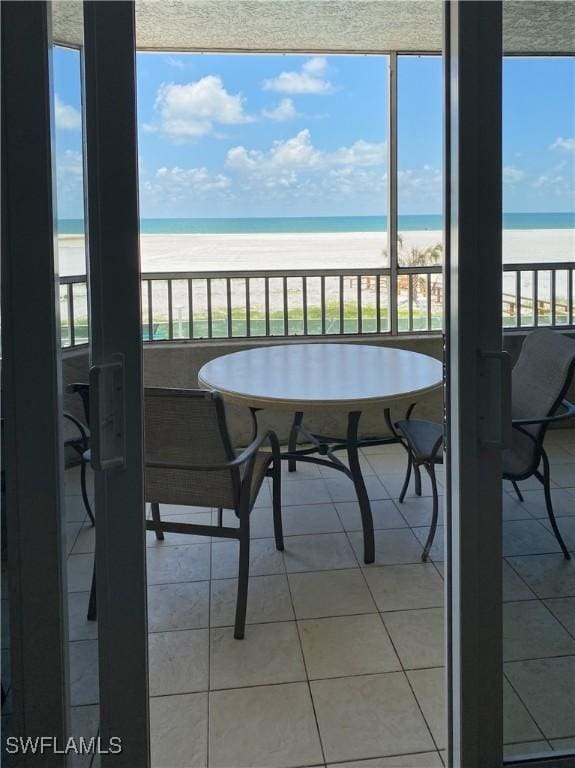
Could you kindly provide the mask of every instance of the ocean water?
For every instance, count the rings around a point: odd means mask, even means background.
[[[146,234],[260,234],[285,233],[381,232],[387,229],[387,216],[340,216],[336,217],[217,218],[150,218],[141,220],[141,233]],[[575,211],[567,213],[505,213],[503,217],[503,228],[507,230],[542,229],[575,229]],[[399,215],[398,220],[398,231],[442,230],[442,215],[428,214],[430,215]],[[59,234],[83,234],[84,224],[83,219],[60,219],[59,224]]]

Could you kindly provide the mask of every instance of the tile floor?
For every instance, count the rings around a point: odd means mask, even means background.
[[[265,485],[252,516],[252,564],[246,638],[235,642],[232,633],[236,589],[237,543],[170,534],[161,543],[148,533],[150,696],[153,768],[290,768],[337,765],[341,768],[429,768],[441,765],[445,741],[444,713],[442,527],[428,563],[419,560],[430,517],[430,497],[409,495],[402,505],[397,500],[404,469],[404,456],[399,445],[365,449],[363,458],[376,531],[376,564],[363,565],[361,523],[351,484],[344,477],[308,464],[293,474],[284,473],[283,494],[285,553],[275,551],[269,487]],[[527,482],[524,503],[518,503],[509,486],[504,492],[504,589],[505,739],[509,756],[574,748],[575,740],[575,560],[565,562],[548,527],[542,492]],[[97,695],[96,659],[97,627],[85,620],[95,532],[86,523],[75,470],[67,472],[72,701],[78,719],[90,723]],[[556,512],[569,547],[575,550],[575,431],[560,431],[548,436]],[[215,521],[215,511],[165,506],[162,516]]]

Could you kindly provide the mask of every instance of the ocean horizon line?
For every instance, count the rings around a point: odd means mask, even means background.
[[[364,232],[378,232],[387,230],[387,216],[322,216],[246,217],[141,217],[140,230],[142,234],[258,234]],[[503,229],[575,229],[575,216],[575,212],[503,213]],[[398,219],[398,229],[405,231],[441,230],[443,226],[442,214],[399,214]],[[58,224],[59,235],[84,235],[84,219],[59,219]]]

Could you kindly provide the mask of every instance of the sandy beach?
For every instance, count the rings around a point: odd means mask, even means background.
[[[361,232],[344,233],[279,234],[142,234],[141,239],[142,273],[150,272],[260,270],[343,268],[351,270],[386,266],[385,251],[387,244],[387,233]],[[532,229],[528,230],[504,230],[503,235],[504,263],[575,261],[575,229]],[[61,276],[85,274],[83,238],[76,236],[64,235],[59,238],[58,255]],[[442,232],[429,230],[402,232],[404,249],[425,248],[441,242]]]

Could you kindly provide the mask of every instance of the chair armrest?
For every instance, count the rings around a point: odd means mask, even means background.
[[[547,424],[564,421],[575,417],[575,405],[564,399],[561,404],[565,410],[561,413],[553,416],[529,419],[512,419],[512,426],[517,427],[540,424]]]
[[[213,464],[175,464],[167,462],[157,461],[145,462],[145,468],[168,469],[190,471],[218,471],[230,469],[240,466],[250,459],[254,457],[258,450],[266,440],[269,440],[272,448],[272,456],[279,459],[279,443],[277,437],[274,432],[270,430],[258,437],[238,456],[229,462]]]
[[[78,430],[80,434],[81,439],[84,445],[84,450],[88,450],[88,437],[85,425],[83,425],[81,421],[74,416],[68,412],[63,412],[63,418],[67,419],[73,423]]]

